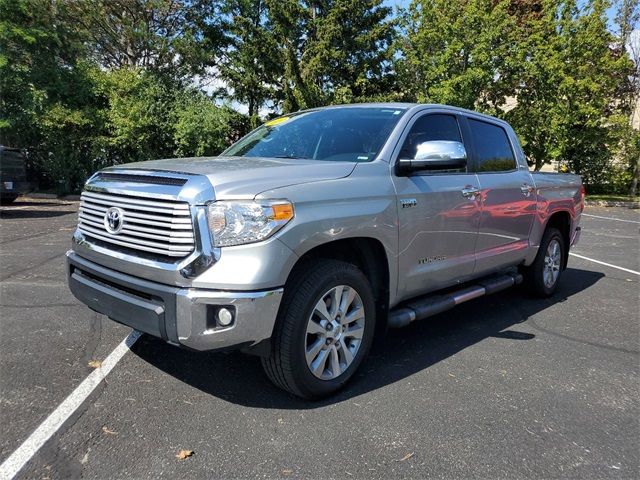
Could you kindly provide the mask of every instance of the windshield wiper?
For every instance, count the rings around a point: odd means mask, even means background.
[[[269,156],[272,158],[293,159],[305,159],[305,157],[303,157],[292,155],[273,155],[275,156]]]

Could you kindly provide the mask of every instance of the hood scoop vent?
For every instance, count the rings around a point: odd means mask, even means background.
[[[184,178],[181,178],[162,176],[120,173],[102,172],[95,177],[97,180],[108,181],[114,181],[149,184],[178,186],[183,186],[188,180]]]

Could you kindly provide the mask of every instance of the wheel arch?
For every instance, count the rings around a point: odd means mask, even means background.
[[[302,255],[297,261],[289,275],[287,282],[298,269],[302,268],[310,261],[317,259],[333,259],[351,263],[362,271],[369,281],[373,289],[376,308],[376,337],[386,329],[386,325],[389,306],[390,292],[390,268],[387,253],[381,241],[371,237],[350,237],[329,242],[313,247]]]
[[[555,228],[559,230],[562,236],[565,248],[566,255],[564,256],[562,268],[566,270],[568,259],[568,254],[570,246],[571,236],[571,215],[569,211],[563,210],[555,212],[550,216],[545,225],[544,232],[550,228]]]

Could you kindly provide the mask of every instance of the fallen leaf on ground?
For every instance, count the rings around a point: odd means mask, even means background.
[[[92,368],[97,368],[101,367],[102,361],[98,360],[92,360],[88,362],[88,366]]]
[[[107,434],[116,435],[118,434],[118,432],[111,430],[108,427],[104,426],[103,425],[102,430],[103,432]]]
[[[190,450],[180,450],[176,456],[179,460],[183,460],[187,458],[192,456],[194,453],[194,451]]]
[[[285,475],[289,475],[293,473],[293,470],[289,469],[284,469],[286,470],[282,470],[282,473]]]
[[[400,462],[406,461],[407,460],[411,458],[414,454],[413,452],[411,453],[409,453],[405,455],[401,460],[400,458]]]

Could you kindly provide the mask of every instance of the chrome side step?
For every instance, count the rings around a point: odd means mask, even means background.
[[[502,275],[488,277],[479,281],[474,285],[443,295],[434,295],[410,301],[401,307],[390,311],[388,318],[388,326],[391,328],[398,328],[403,327],[416,320],[420,320],[448,310],[460,304],[473,299],[500,291],[522,283],[523,279],[522,275],[518,273],[510,273]]]

